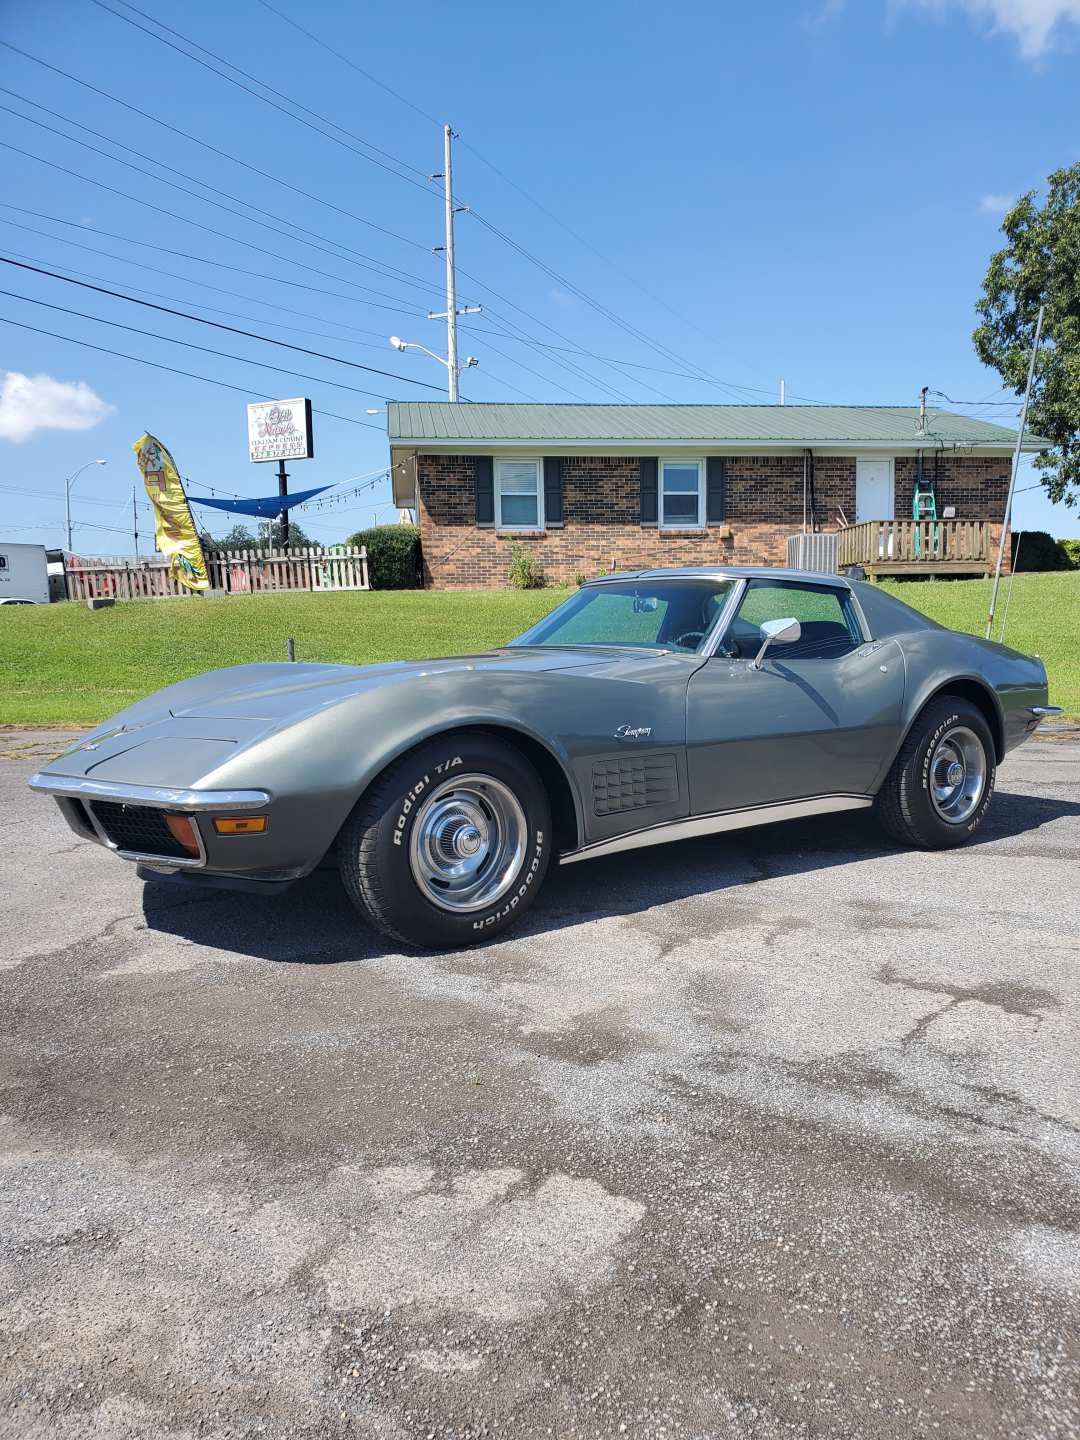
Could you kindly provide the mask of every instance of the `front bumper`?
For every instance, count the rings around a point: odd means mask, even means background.
[[[54,796],[70,828],[82,838],[97,842],[124,859],[156,867],[191,870],[207,868],[207,813],[230,815],[265,809],[272,797],[264,790],[203,790],[163,787],[104,781],[39,772],[29,780],[31,789]],[[155,848],[155,826],[138,817],[147,815],[152,819],[167,813],[189,819],[198,844],[198,856],[179,853],[169,845],[164,825],[159,827],[162,842]],[[133,823],[117,824],[116,807],[127,813]]]

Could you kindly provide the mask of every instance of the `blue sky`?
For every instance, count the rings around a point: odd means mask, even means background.
[[[35,378],[29,389],[9,380],[0,456],[1,533],[15,540],[61,543],[64,477],[98,456],[73,489],[77,549],[104,554],[129,551],[134,439],[148,428],[170,447],[193,486],[252,496],[273,490],[275,469],[246,459],[245,400],[303,394],[339,418],[316,415],[316,459],[290,467],[294,489],[370,477],[386,465],[384,398],[438,398],[445,372],[430,359],[389,349],[390,333],[443,349],[440,288],[441,198],[424,176],[441,168],[441,120],[460,131],[454,178],[470,213],[458,217],[459,299],[485,308],[462,324],[461,348],[481,361],[462,381],[469,399],[772,400],[783,375],[790,395],[821,401],[913,404],[923,383],[965,402],[1004,399],[970,347],[974,302],[1007,200],[1080,157],[1079,0],[832,0],[758,5],[433,5],[363,7],[336,0],[272,1],[375,78],[365,79],[256,0],[221,3],[103,0],[8,0],[0,9],[0,38],[128,103],[133,112],[9,49],[0,50],[4,141],[4,170],[0,253],[389,372],[382,376],[267,346],[5,266],[0,317],[235,385],[222,389],[6,324],[0,326],[0,371]],[[385,480],[327,510],[297,512],[308,534],[331,543],[372,520],[395,518]],[[151,15],[260,80],[249,94],[152,38]],[[1029,491],[1018,499],[1017,524],[1080,536],[1080,515]],[[341,127],[333,141],[264,102],[292,100]],[[38,300],[171,338],[155,339],[31,303]],[[1012,423],[1014,401],[959,409]],[[205,142],[202,146],[152,123],[153,114]],[[318,378],[308,381],[254,366],[255,360]],[[174,339],[230,353],[232,360],[170,342]],[[532,264],[498,230],[544,263]]]

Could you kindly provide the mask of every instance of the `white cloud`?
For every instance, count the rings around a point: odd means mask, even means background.
[[[86,430],[96,425],[116,408],[102,400],[84,381],[62,382],[44,374],[30,376],[17,372],[7,371],[0,383],[0,438],[22,443],[39,430]]]
[[[804,28],[812,30],[824,25],[839,17],[846,7],[847,0],[820,0],[820,2],[812,12],[806,15],[802,21]]]
[[[1040,57],[1057,41],[1063,38],[1063,32],[1070,26],[1080,26],[1080,0],[899,0],[900,4],[940,13],[957,6],[976,19],[988,25],[992,33],[1004,32],[1015,36],[1022,55],[1029,60]]]
[[[1016,197],[1011,195],[987,193],[981,197],[979,204],[980,212],[997,216],[1004,216],[1015,204]]]
[[[573,306],[577,303],[574,297],[566,292],[557,287],[553,287],[550,292],[550,297],[554,302],[560,306],[565,307]]]

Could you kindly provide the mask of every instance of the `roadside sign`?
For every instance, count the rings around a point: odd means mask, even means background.
[[[252,462],[281,461],[313,458],[312,409],[310,399],[300,398],[252,403],[247,406],[249,457]]]

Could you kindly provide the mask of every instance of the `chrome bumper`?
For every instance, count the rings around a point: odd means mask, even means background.
[[[54,775],[47,772],[37,772],[29,781],[30,788],[36,791],[86,800],[98,799],[165,809],[197,812],[217,809],[234,810],[259,809],[270,802],[270,793],[260,790],[208,790],[156,787],[114,782],[101,782],[85,778]]]

